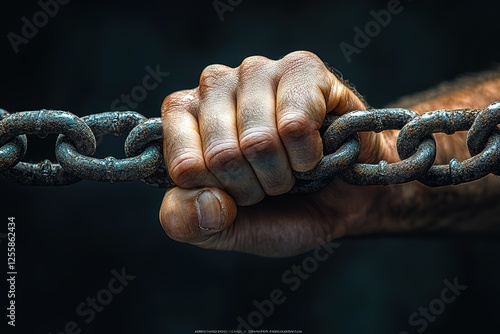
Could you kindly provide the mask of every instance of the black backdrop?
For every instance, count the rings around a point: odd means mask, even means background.
[[[266,300],[274,289],[285,290],[287,299],[257,329],[294,329],[309,333],[416,333],[423,325],[411,326],[408,317],[440,296],[446,278],[469,287],[426,327],[425,333],[483,333],[499,326],[499,240],[486,236],[354,238],[343,239],[335,253],[292,293],[281,279],[283,273],[312,254],[282,259],[269,259],[237,253],[202,250],[168,240],[158,222],[158,211],[164,192],[136,182],[114,185],[85,181],[69,187],[49,188],[17,186],[0,177],[2,197],[0,203],[0,232],[7,233],[7,216],[17,217],[17,326],[8,333],[60,333],[73,320],[82,333],[193,333],[197,329],[236,329],[238,316],[246,318],[256,309],[252,302]],[[389,1],[236,1],[221,21],[211,1],[70,1],[15,53],[8,37],[10,32],[20,35],[24,16],[29,20],[42,8],[35,0],[3,3],[0,22],[0,71],[1,78],[0,107],[12,112],[45,108],[67,110],[79,116],[110,110],[113,101],[142,83],[148,65],[170,74],[133,109],[149,117],[158,117],[162,98],[176,90],[194,87],[204,66],[217,62],[236,67],[245,57],[258,54],[275,59],[300,48],[310,50],[341,71],[376,108],[400,96],[421,90],[464,73],[493,67],[500,59],[498,16],[493,1],[401,1],[403,10],[348,62],[339,46],[342,41],[353,45],[356,26],[363,29],[373,18],[369,11],[386,9]],[[77,312],[77,306],[108,286],[114,271],[123,270],[134,278],[89,324]],[[54,135],[43,140],[29,135],[29,148],[25,161],[53,159]],[[99,145],[97,156],[122,156],[123,137],[107,136]],[[1,238],[1,260],[5,269],[7,242]],[[2,284],[1,296],[7,295],[7,286]],[[2,311],[7,307],[6,298],[2,298]],[[2,325],[8,321],[2,313]]]

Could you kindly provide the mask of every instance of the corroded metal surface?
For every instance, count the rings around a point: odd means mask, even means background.
[[[35,134],[41,137],[45,137],[50,134],[63,134],[69,137],[75,144],[78,151],[83,154],[88,155],[94,154],[96,147],[96,140],[91,130],[82,119],[71,113],[63,111],[48,110],[44,110],[20,112],[9,115],[0,121],[0,149],[4,148],[3,144],[8,142],[13,138],[20,135],[31,134]],[[38,163],[19,163],[12,167],[1,172],[10,180],[25,185],[44,185],[51,186],[72,184],[79,180],[76,176],[69,173],[58,164],[45,160],[44,162]],[[4,163],[0,161],[0,166]]]
[[[418,142],[418,148],[412,156],[405,157],[402,161],[390,164],[383,160],[377,164],[369,164],[355,163],[349,168],[345,168],[340,177],[348,183],[359,185],[373,185],[382,184],[384,185],[402,183],[413,180],[429,169],[435,158],[436,150],[435,141],[430,137]],[[325,141],[333,150],[348,136],[358,132],[367,131],[380,132],[386,130],[399,129],[419,115],[409,109],[394,108],[392,109],[375,109],[363,111],[356,111],[345,115],[341,117],[327,130]]]
[[[337,176],[350,183],[360,185],[387,185],[417,180],[429,186],[439,186],[469,182],[493,173],[500,173],[500,102],[495,102],[483,110],[472,109],[435,111],[419,115],[410,110],[398,108],[354,111],[339,117],[328,113],[320,130],[322,136],[324,157],[314,169],[302,173],[294,172],[297,180],[291,193],[299,193],[317,191],[327,185]],[[82,179],[111,182],[140,180],[151,186],[165,188],[174,186],[163,161],[162,150],[162,123],[160,118],[147,118],[136,112],[110,112],[91,115],[80,118],[68,112],[49,110],[22,112],[10,114],[0,108],[0,173],[12,181],[25,185],[65,185],[75,183]],[[356,163],[361,150],[358,133],[368,131],[379,132],[391,129],[400,129],[396,145],[401,161],[390,163],[381,160],[378,164]],[[453,158],[448,165],[435,166],[436,146],[433,134],[440,132],[451,134],[457,131],[468,131],[467,146],[472,157],[461,162]],[[56,156],[59,163],[54,163],[47,160],[37,163],[21,162],[25,154],[27,145],[26,134],[36,134],[43,137],[49,134],[59,134],[56,144]],[[125,143],[125,159],[108,158],[98,159],[93,157],[96,147],[96,137],[110,134],[119,135],[128,133]]]
[[[10,168],[18,164],[24,156],[26,152],[27,148],[27,140],[26,135],[20,135],[13,138],[8,141],[2,146],[0,146],[0,171]],[[6,118],[10,114],[6,111],[0,108],[0,120]]]
[[[57,186],[70,185],[79,182],[81,179],[69,173],[58,164],[57,163],[53,163],[49,160],[45,160],[38,163],[29,163],[21,162],[13,168],[5,170],[3,174],[8,180],[22,185],[31,186]]]
[[[488,108],[483,111],[474,109],[450,110],[440,110],[424,114],[414,119],[405,126],[400,132],[397,143],[398,151],[402,157],[406,156],[413,150],[415,146],[423,137],[440,132],[448,134],[468,130],[481,134],[479,139],[474,140],[468,139],[468,147],[474,147],[471,152],[472,157],[461,162],[453,158],[448,165],[434,165],[417,180],[429,186],[437,186],[454,185],[475,180],[492,173],[500,163],[500,151],[498,150],[500,143],[499,131],[496,127],[496,123],[488,126],[482,120],[492,111]]]
[[[467,135],[467,144],[470,154],[474,156],[480,154],[481,151],[485,149],[486,145],[486,141],[492,132],[499,129],[498,125],[500,122],[500,102],[496,102],[491,104],[485,109],[479,113]],[[500,176],[500,166],[497,165],[493,173]]]
[[[500,102],[496,102],[491,104],[485,109],[480,112],[475,119],[467,135],[467,143],[468,149],[471,155],[476,155],[480,153],[486,146],[486,142],[493,130],[498,129],[498,125],[500,122]]]
[[[161,151],[163,132],[161,118],[152,118],[140,124],[130,131],[125,142],[125,152],[127,157],[132,157],[137,155],[144,150],[147,145],[157,145]],[[159,188],[169,188],[175,185],[169,175],[166,167],[163,161],[153,174],[141,179],[141,181],[151,186]]]
[[[149,176],[157,170],[162,160],[162,155],[160,145],[153,144],[146,147],[136,156],[124,159],[117,159],[113,157],[108,157],[104,159],[99,159],[80,154],[75,148],[75,142],[63,135],[58,137],[56,144],[56,157],[63,168],[70,173],[80,178],[97,181],[114,182],[130,181],[140,179]],[[146,120],[146,118],[138,113],[137,112],[110,112],[92,115],[82,118],[96,136],[112,134],[119,135],[130,131]]]

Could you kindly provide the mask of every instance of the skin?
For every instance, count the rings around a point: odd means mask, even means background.
[[[238,68],[231,68],[221,65],[211,65],[202,72],[198,88],[173,93],[165,98],[162,108],[165,161],[171,177],[177,186],[167,191],[160,210],[160,221],[169,238],[206,248],[239,251],[265,256],[278,257],[295,255],[312,249],[321,243],[349,235],[443,229],[461,231],[497,230],[495,221],[499,213],[500,178],[492,176],[460,186],[429,188],[417,182],[391,186],[353,186],[336,179],[324,189],[313,194],[295,195],[286,194],[294,184],[293,171],[311,170],[322,158],[322,143],[318,130],[327,112],[341,115],[351,111],[369,108],[362,97],[330,72],[317,56],[309,52],[300,51],[292,53],[277,61],[258,56],[246,58]],[[500,75],[496,72],[477,79],[468,79],[395,102],[394,106],[409,108],[420,113],[436,109],[483,108],[500,97]],[[392,162],[399,161],[395,146],[398,131],[385,131],[378,134],[373,132],[361,133],[361,152],[358,162],[375,163],[383,159]],[[438,152],[436,163],[446,163],[453,157],[468,158],[464,132],[450,136],[437,134]]]

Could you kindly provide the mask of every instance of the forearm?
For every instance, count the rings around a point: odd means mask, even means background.
[[[384,231],[406,231],[443,229],[457,231],[493,231],[500,232],[500,176],[489,175],[483,179],[456,186],[452,186],[433,188],[425,186],[418,182],[412,182],[408,184],[391,186],[379,191],[384,193],[376,205],[385,209],[380,213],[380,229]],[[443,109],[484,108],[492,102],[500,99],[500,71],[497,70],[458,80],[454,83],[442,85],[435,89],[400,100],[390,105],[411,109],[421,114],[428,111]],[[437,145],[437,151],[436,164],[448,164],[453,157],[461,161],[469,157],[466,144],[466,136],[467,132],[463,131],[450,136],[443,134],[435,134]],[[396,131],[386,135],[388,147],[395,151],[395,139],[397,135]],[[393,152],[388,160],[397,160]]]

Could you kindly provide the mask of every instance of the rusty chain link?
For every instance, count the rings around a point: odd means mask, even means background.
[[[339,117],[328,113],[321,130],[324,147],[324,157],[313,170],[295,174],[297,181],[291,193],[299,193],[317,191],[332,181],[337,176],[349,183],[359,185],[384,185],[404,183],[416,180],[429,186],[454,185],[479,179],[491,173],[498,175],[500,171],[500,102],[496,102],[484,109],[439,110],[419,115],[409,109],[393,108],[354,111]],[[0,173],[9,180],[22,185],[40,185],[44,186],[69,185],[84,179],[111,182],[140,180],[149,185],[160,188],[168,188],[174,185],[163,162],[162,147],[162,126],[160,117],[147,119],[141,114],[131,111],[121,112],[115,111],[91,115],[80,118],[66,111],[45,110],[21,112],[10,114],[0,108]],[[391,164],[384,161],[374,164],[364,164],[356,162],[360,152],[358,132],[371,131],[378,132],[399,129],[396,148],[401,160]],[[467,145],[471,158],[461,162],[453,158],[448,165],[434,165],[436,154],[436,145],[433,134],[440,133],[452,134],[457,131],[467,131]],[[35,134],[43,138],[49,134],[58,134],[55,151],[58,164],[47,160],[37,163],[21,162],[26,152],[28,134]],[[125,143],[125,159],[108,158],[98,159],[93,157],[96,150],[96,137],[109,134],[119,135],[128,134]]]

